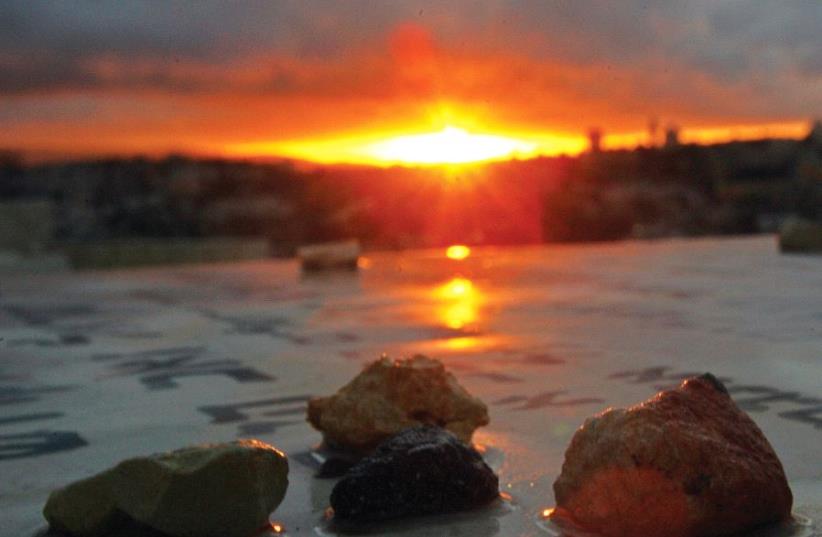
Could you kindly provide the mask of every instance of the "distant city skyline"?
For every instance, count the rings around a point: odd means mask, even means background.
[[[37,2],[10,0],[0,5],[0,17],[7,28],[0,35],[0,148],[43,154],[77,155],[185,152],[229,156],[285,156],[321,162],[369,162],[378,160],[363,149],[391,137],[436,133],[449,128],[476,134],[508,137],[510,147],[532,147],[531,154],[575,153],[587,149],[589,129],[602,130],[602,147],[628,147],[649,141],[649,122],[656,121],[660,134],[668,124],[677,124],[682,142],[709,142],[740,138],[805,136],[811,120],[822,115],[822,4],[809,2],[647,2],[427,1],[379,3],[360,1],[202,2]]]

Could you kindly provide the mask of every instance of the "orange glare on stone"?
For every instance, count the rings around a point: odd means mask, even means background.
[[[473,289],[473,285],[471,281],[465,278],[455,277],[442,287],[443,294],[448,298],[460,298],[472,293]]]
[[[546,519],[550,518],[553,514],[555,509],[551,508],[547,508],[542,510],[541,515],[542,518]]]
[[[439,299],[438,314],[444,325],[454,330],[460,330],[471,324],[475,323],[478,319],[479,304],[481,295],[470,280],[460,277],[456,277],[435,289],[435,296]]]
[[[470,256],[471,252],[470,247],[463,245],[452,245],[447,248],[446,253],[446,257],[453,260],[462,260]]]
[[[476,310],[470,303],[461,303],[452,305],[444,310],[445,324],[450,328],[457,330],[464,328],[468,324],[472,322],[476,319]]]
[[[458,337],[451,337],[443,340],[437,345],[439,350],[453,352],[464,351],[470,349],[481,349],[489,345],[485,340],[485,338],[473,336],[460,336]]]
[[[679,537],[692,534],[691,498],[684,492],[681,485],[660,470],[639,467],[619,468],[614,467],[598,471],[589,476],[560,509],[560,514],[579,524],[583,521],[586,529],[613,536]]]

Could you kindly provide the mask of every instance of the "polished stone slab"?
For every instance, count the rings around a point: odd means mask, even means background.
[[[333,481],[314,479],[310,450],[321,438],[304,420],[306,398],[332,392],[383,352],[396,356],[422,352],[443,360],[464,385],[490,405],[491,424],[475,436],[511,498],[480,513],[428,518],[375,528],[375,535],[548,535],[539,514],[553,503],[552,482],[558,474],[568,440],[584,418],[609,406],[633,404],[691,374],[711,371],[725,381],[734,398],[759,424],[783,461],[795,496],[795,512],[813,521],[802,533],[822,533],[822,257],[779,255],[773,237],[475,249],[467,259],[452,260],[439,250],[368,254],[358,271],[303,276],[294,261],[249,262],[107,272],[5,275],[0,281],[0,455],[2,536],[29,536],[44,527],[40,511],[50,490],[128,457],[204,442],[252,436],[274,444],[291,456],[291,483],[286,499],[274,515],[290,535],[328,534],[322,518]]]

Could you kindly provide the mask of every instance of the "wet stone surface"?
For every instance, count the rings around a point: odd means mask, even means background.
[[[421,353],[441,361],[468,392],[488,404],[489,422],[470,436],[499,477],[499,489],[510,498],[473,511],[410,517],[368,525],[367,534],[396,537],[463,536],[534,536],[545,530],[536,523],[541,512],[556,505],[553,488],[571,438],[586,418],[609,407],[627,407],[705,371],[713,371],[726,387],[735,403],[757,423],[782,461],[794,498],[792,514],[812,520],[797,533],[770,530],[745,537],[822,537],[822,482],[819,471],[819,447],[822,430],[822,360],[822,256],[780,255],[774,237],[759,237],[472,249],[470,257],[456,262],[438,250],[368,253],[368,264],[355,272],[303,276],[295,259],[113,271],[2,275],[0,287],[0,537],[32,537],[45,526],[42,510],[51,491],[129,458],[191,445],[253,437],[276,445],[292,459],[288,493],[274,515],[291,536],[333,535],[324,515],[334,481],[314,476],[345,474],[347,462],[317,448],[324,436],[305,421],[308,400],[332,394],[384,352],[398,358]],[[390,430],[380,441],[417,422]]]

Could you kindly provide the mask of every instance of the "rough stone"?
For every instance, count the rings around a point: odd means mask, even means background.
[[[438,427],[424,426],[406,430],[379,445],[374,454],[365,458],[351,469],[333,489],[330,500],[336,521],[349,522],[375,521],[412,515],[441,513],[466,510],[489,503],[498,496],[498,479],[475,449],[463,443],[452,434]]]
[[[407,428],[422,425],[434,425],[447,429],[464,442],[469,443],[475,429],[489,422],[488,411],[484,403],[467,392],[439,361],[417,354],[411,358],[397,361],[385,357],[368,365],[363,372],[332,396],[315,398],[308,402],[308,421],[323,434],[326,443],[334,447],[365,453],[372,451],[379,443]]]
[[[135,522],[174,537],[249,537],[266,524],[270,513],[283,499],[287,486],[288,461],[285,455],[268,444],[255,440],[240,440],[231,443],[197,446],[166,453],[129,459],[104,472],[52,492],[44,509],[44,515],[52,528],[82,537],[104,535]]]
[[[587,420],[575,434],[566,452],[561,474],[554,484],[558,516],[568,516],[581,526],[609,537],[702,537],[732,534],[786,518],[791,514],[792,496],[782,466],[773,449],[755,423],[735,405],[722,383],[709,374],[688,379],[675,389],[661,392],[651,399],[627,409],[610,409]]]

